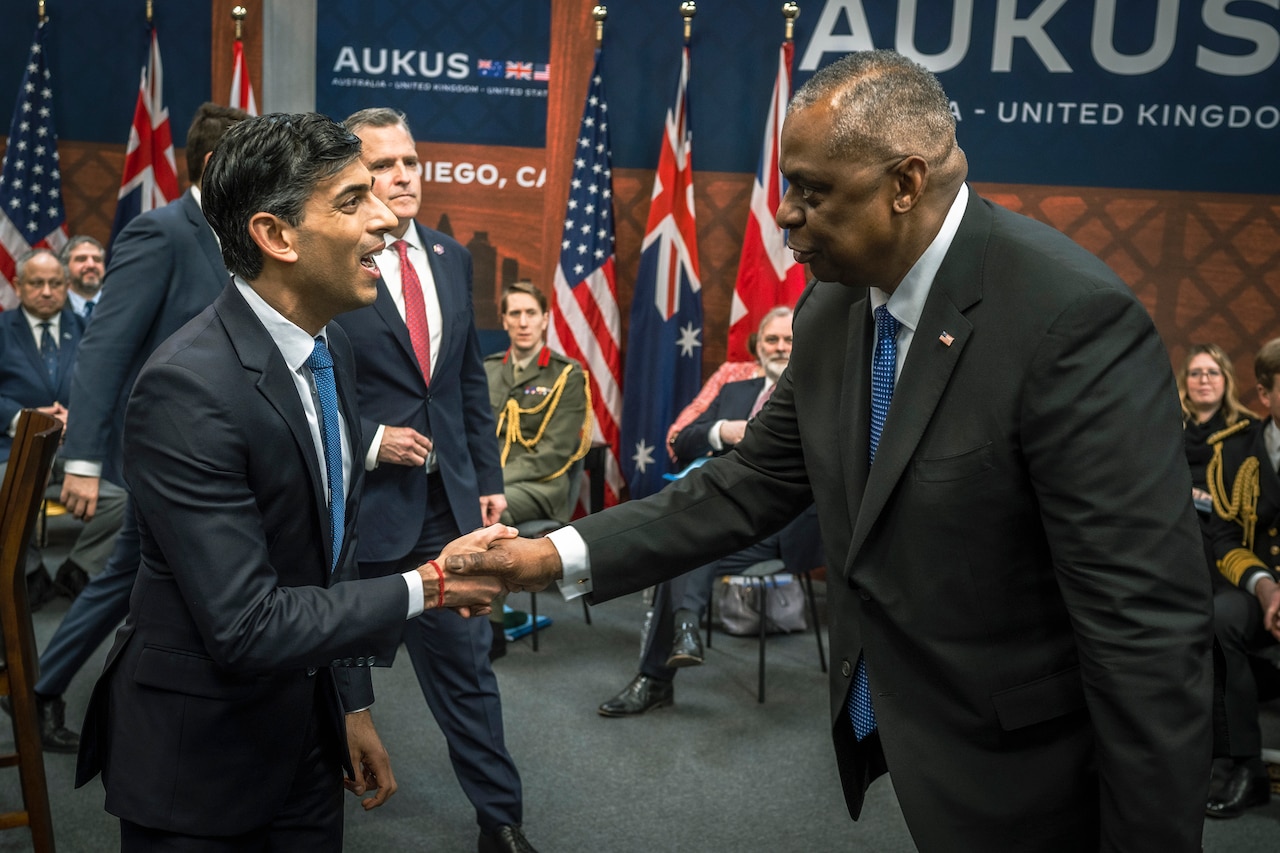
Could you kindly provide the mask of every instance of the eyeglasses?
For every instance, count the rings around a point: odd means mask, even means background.
[[[1193,369],[1188,372],[1188,378],[1192,380],[1199,380],[1204,379],[1215,380],[1222,377],[1221,371],[1216,369]]]

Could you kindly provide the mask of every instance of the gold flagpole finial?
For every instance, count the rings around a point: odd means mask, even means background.
[[[38,0],[38,20],[41,24],[47,21],[47,17],[45,4],[45,0]]]
[[[684,21],[684,40],[687,46],[691,38],[691,26],[692,20],[696,13],[696,3],[692,0],[684,0],[680,6],[680,11]]]
[[[592,16],[596,23],[596,38],[597,48],[601,45],[603,37],[603,30],[605,21],[608,15],[607,8],[604,4],[593,6]]]
[[[149,25],[153,23],[153,0],[147,0],[146,5],[146,20]]]
[[[785,2],[782,6],[782,14],[786,18],[785,31],[785,40],[789,41],[793,40],[794,24],[800,13],[800,8],[796,2]]]
[[[231,16],[235,22],[235,40],[242,40],[242,30],[243,22],[247,14],[247,10],[244,6],[238,5],[231,10]]]

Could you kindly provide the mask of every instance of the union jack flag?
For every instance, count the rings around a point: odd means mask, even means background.
[[[506,66],[505,61],[495,60],[481,59],[477,61],[477,75],[483,77],[488,77],[501,78],[505,76]]]
[[[627,392],[623,409],[622,430],[623,466],[633,499],[661,490],[669,459],[662,447],[668,428],[678,412],[694,398],[701,383],[703,318],[696,236],[691,148],[692,135],[687,93],[691,53],[686,45],[682,51],[681,68],[674,106],[668,111],[631,309],[624,382]]]
[[[3,162],[0,166],[0,277],[0,309],[14,308],[18,303],[16,291],[7,283],[13,280],[18,259],[32,248],[45,247],[58,251],[66,244],[67,232],[62,198],[53,106],[52,82],[43,45],[45,21],[37,25],[16,101]]]
[[[755,360],[755,353],[748,348],[748,339],[757,329],[765,314],[777,305],[794,305],[805,285],[805,271],[786,247],[787,233],[776,224],[775,214],[787,186],[777,167],[782,121],[791,92],[791,72],[794,47],[792,41],[784,41],[779,52],[778,69],[765,128],[762,150],[752,192],[747,223],[731,307],[727,361]]]
[[[122,179],[111,235],[111,242],[131,219],[142,213],[168,204],[179,196],[179,190],[169,117],[162,98],[162,67],[156,28],[151,26],[149,61],[141,70],[140,87],[130,130]]]
[[[233,73],[229,101],[229,106],[243,110],[251,116],[255,116],[259,114],[241,39],[235,39],[233,47]]]
[[[617,298],[608,113],[601,73],[601,51],[597,49],[578,138],[559,260],[554,277],[552,321],[547,332],[549,346],[582,363],[589,374],[594,421],[594,443],[608,445],[604,478],[606,506],[617,502],[623,483],[619,461],[619,426],[622,408],[620,347],[621,321]]]
[[[533,79],[533,67],[532,63],[510,61],[506,62],[505,75],[506,79]]]

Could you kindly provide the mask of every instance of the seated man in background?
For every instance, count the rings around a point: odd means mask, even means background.
[[[103,245],[90,235],[75,235],[69,239],[61,254],[61,259],[67,270],[69,278],[69,289],[68,296],[71,310],[88,324],[101,297],[105,273]]]
[[[1214,630],[1225,662],[1224,720],[1216,721],[1215,730],[1225,732],[1225,743],[1215,743],[1215,753],[1226,772],[1216,775],[1209,791],[1206,812],[1209,817],[1234,818],[1248,808],[1269,803],[1271,787],[1261,753],[1258,686],[1250,659],[1255,652],[1280,641],[1280,563],[1275,555],[1280,552],[1280,477],[1276,476],[1280,457],[1280,346],[1279,337],[1264,344],[1256,356],[1254,368],[1260,399],[1270,416],[1261,420],[1241,419],[1207,439],[1214,452],[1205,472],[1214,507],[1208,532],[1218,569],[1230,584],[1214,585]]]
[[[503,327],[512,342],[508,350],[488,356],[484,363],[499,442],[507,507],[500,518],[504,524],[516,524],[537,519],[552,519],[566,524],[571,517],[569,468],[588,452],[593,431],[586,372],[577,362],[548,348],[545,341],[549,319],[547,298],[539,288],[527,281],[518,281],[505,288],[500,305]],[[494,642],[491,658],[495,659],[505,653],[502,598],[494,602],[493,619]]]
[[[21,310],[0,312],[0,481],[4,476],[20,411],[30,407],[59,419],[65,428],[76,352],[84,330],[83,321],[67,306],[68,282],[67,270],[52,250],[40,248],[21,256],[16,265],[16,286]],[[88,572],[99,572],[109,555],[124,512],[124,494],[118,490],[101,495],[98,512],[82,529],[70,553],[51,582],[34,538],[29,548],[26,567],[29,608],[33,613],[60,592],[73,599],[87,582]],[[36,696],[43,749],[52,752],[74,752],[79,744],[76,735],[65,727],[65,705],[60,696]],[[53,482],[61,482],[62,462],[55,459]]]
[[[675,580],[658,585],[648,631],[645,636],[640,671],[620,693],[598,707],[599,714],[609,717],[630,716],[673,704],[673,680],[676,668],[702,664],[703,648],[699,630],[700,616],[707,610],[713,582],[717,576],[739,573],[758,562],[779,558],[793,571],[808,571],[822,564],[822,551],[815,509],[811,506],[786,527],[739,552],[704,565]],[[704,457],[726,453],[743,438],[747,423],[764,405],[789,361],[792,342],[792,310],[782,305],[764,315],[757,338],[757,356],[764,370],[764,377],[726,383],[702,415],[678,433],[672,445],[680,463],[685,466]]]

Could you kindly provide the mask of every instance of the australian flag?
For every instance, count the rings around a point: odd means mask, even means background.
[[[479,77],[501,78],[505,77],[506,61],[496,60],[481,59],[477,61],[477,73]]]
[[[691,151],[691,129],[687,93],[690,61],[689,48],[685,45],[674,106],[667,114],[631,310],[624,382],[625,393],[622,418],[622,464],[633,499],[654,493],[663,486],[669,458],[662,445],[668,428],[679,411],[693,399],[701,385],[703,320],[696,238]]]
[[[0,309],[16,307],[17,293],[7,282],[13,281],[17,260],[32,248],[47,247],[59,252],[67,240],[54,119],[52,81],[43,44],[45,22],[40,22],[37,27],[17,97],[4,158],[0,168]]]

